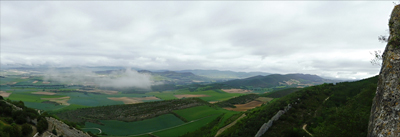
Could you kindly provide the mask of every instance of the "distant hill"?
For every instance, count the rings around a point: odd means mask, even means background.
[[[285,75],[277,74],[271,74],[273,75],[263,76],[256,76],[244,79],[239,79],[227,81],[222,83],[230,86],[234,88],[239,88],[248,87],[250,86],[256,88],[270,88],[278,86],[300,87],[310,86],[319,84],[336,82],[336,81],[324,79],[316,75],[304,74],[289,74]]]
[[[196,75],[202,76],[215,79],[223,79],[227,80],[234,79],[240,79],[247,78],[259,75],[264,76],[269,75],[272,73],[256,72],[240,72],[228,71],[210,70],[183,70],[177,72],[190,72]]]
[[[181,84],[200,83],[208,83],[212,81],[210,78],[205,77],[196,75],[190,72],[178,72],[172,71],[154,72],[146,70],[140,70],[137,72],[141,73],[145,73],[150,74],[154,77],[156,81],[162,81],[165,83]]]

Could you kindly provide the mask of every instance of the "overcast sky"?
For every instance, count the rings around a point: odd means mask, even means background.
[[[359,1],[302,1],[298,2],[292,1],[194,1],[190,2],[176,1],[71,1],[1,1],[1,65],[21,64],[36,65],[67,66],[115,66],[134,67],[146,69],[165,69],[174,70],[197,69],[208,69],[242,71],[246,72],[255,71],[286,74],[291,73],[299,73],[316,74],[321,76],[343,78],[366,78],[379,73],[380,66],[373,66],[369,61],[374,57],[369,53],[378,50],[384,51],[385,44],[378,41],[378,35],[388,35],[388,20],[394,5],[392,1],[375,2]]]

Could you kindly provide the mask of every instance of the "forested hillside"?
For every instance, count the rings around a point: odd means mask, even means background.
[[[249,86],[261,88],[270,88],[282,85],[289,86],[295,86],[293,87],[302,86],[307,86],[321,84],[327,82],[332,82],[334,81],[324,79],[316,75],[304,74],[289,74],[285,75],[275,74],[271,74],[273,75],[263,76],[256,76],[244,79],[240,79],[232,80],[225,82],[222,83],[225,84],[235,88],[239,88]]]
[[[265,123],[280,110],[289,104],[293,106],[289,111],[281,116],[280,119],[274,122],[271,128],[268,129],[263,136],[285,136],[289,137],[300,136],[311,136],[304,131],[303,127],[307,130],[314,136],[366,136],[371,104],[376,90],[377,76],[374,77],[354,82],[344,82],[335,84],[324,84],[305,88],[301,90],[288,95],[255,109],[246,112],[246,117],[241,120],[234,126],[224,132],[219,136],[235,136],[239,137],[254,136],[263,124]]]
[[[47,121],[44,116],[40,116],[34,109],[28,108],[26,107],[22,101],[16,102],[18,101],[5,101],[1,95],[0,98],[0,137],[19,137],[32,136],[33,128],[39,132],[39,133],[43,133],[48,128],[47,125]],[[35,122],[37,123],[32,123]]]

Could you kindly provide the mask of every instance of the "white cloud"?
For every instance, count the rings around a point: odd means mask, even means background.
[[[370,65],[369,61],[372,57],[368,52],[376,50],[383,50],[385,45],[377,40],[378,35],[387,34],[387,23],[393,6],[392,2],[338,1],[340,2],[322,1],[286,1],[282,2],[274,1],[204,1],[177,2],[167,1],[152,1],[148,2],[134,1],[1,1],[1,64],[50,64],[66,66],[114,66],[137,67],[145,69],[170,69],[174,70],[191,69],[214,69],[240,71],[262,71],[272,73],[308,73],[328,76],[364,78],[378,73],[379,67]]]

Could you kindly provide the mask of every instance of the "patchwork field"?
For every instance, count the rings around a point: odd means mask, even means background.
[[[189,98],[199,98],[208,102],[215,102],[227,100],[234,97],[247,94],[249,90],[231,89],[226,91],[215,89],[210,90],[206,89],[202,90],[189,90],[189,88],[171,91],[138,93],[127,94],[117,91],[93,89],[95,90],[84,90],[89,88],[79,85],[64,85],[58,82],[50,81],[44,81],[41,77],[11,76],[1,79],[0,95],[6,98],[17,101],[22,100],[27,107],[48,111],[50,113],[59,113],[71,110],[88,107],[124,104],[131,104],[156,101]],[[105,133],[112,136],[135,136],[146,137],[154,135],[159,136],[179,136],[191,131],[195,131],[222,115],[219,126],[224,126],[224,122],[234,115],[240,114],[240,112],[232,111],[216,107],[211,107],[206,105],[188,108],[174,111],[170,113],[140,121],[130,122],[125,122],[113,120],[100,120],[104,125],[95,124],[87,121],[83,130],[98,133],[98,130],[92,128],[99,128]]]

